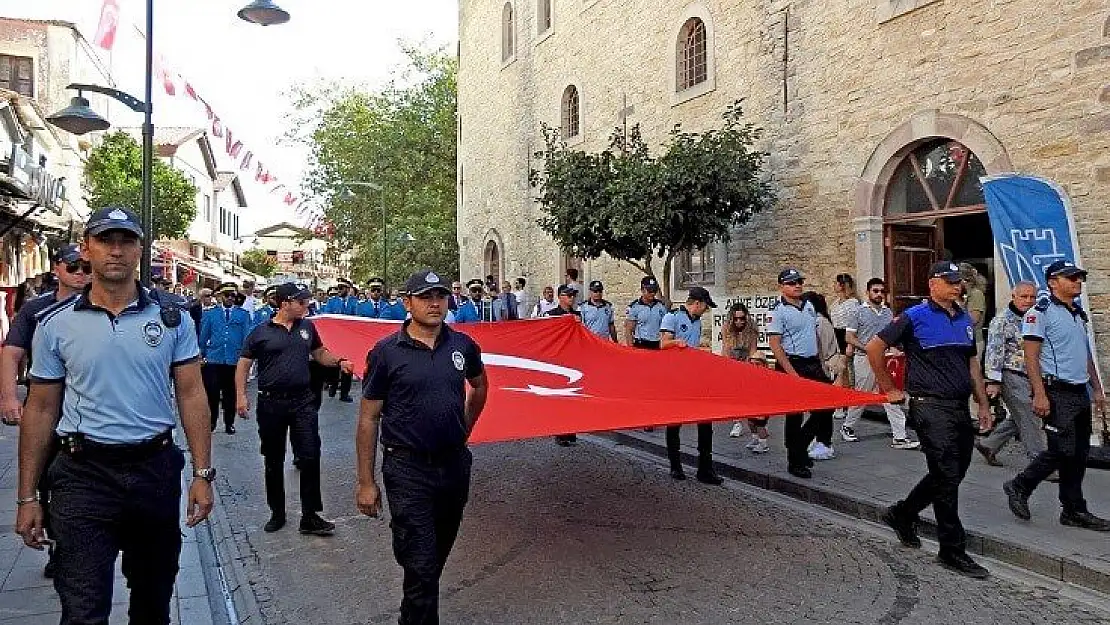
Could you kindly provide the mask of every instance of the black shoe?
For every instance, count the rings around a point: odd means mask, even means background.
[[[282,515],[273,514],[264,526],[263,530],[268,533],[276,532],[286,525],[286,517]]]
[[[337,389],[333,388],[329,388],[331,389],[328,389],[328,396],[333,398],[335,397],[337,393]]]
[[[236,433],[236,429],[233,425],[229,425],[225,427],[225,433],[231,435],[235,434]]]
[[[48,561],[44,567],[43,572],[43,577],[47,579],[52,579],[55,577],[56,569],[56,564],[53,558],[54,556],[54,551],[52,547],[48,551]]]
[[[977,442],[975,444],[975,448],[984,458],[984,459],[989,466],[999,467],[1003,466],[1003,463],[997,459],[996,452],[992,451],[991,449]]]
[[[295,468],[295,469],[300,470],[300,460],[296,458],[294,458],[292,462],[292,463]]]
[[[673,468],[669,471],[672,478],[678,481],[686,480],[686,476],[682,468]]]
[[[887,509],[881,517],[882,521],[894,530],[898,538],[903,546],[916,549],[922,546],[921,541],[916,531],[916,520],[908,520],[896,513],[894,507]]]
[[[1024,520],[1031,520],[1031,513],[1028,504],[1028,495],[1020,490],[1013,480],[1004,483],[1003,489],[1008,499],[1008,504],[1011,511],[1018,518]]]
[[[320,517],[315,513],[311,513],[301,517],[299,532],[306,535],[325,536],[330,536],[334,534],[335,524],[325,520]]]
[[[715,486],[723,484],[723,479],[715,471],[709,470],[711,471],[698,471],[696,474],[696,478],[699,482]]]
[[[1055,471],[1045,478],[1046,481],[1054,483],[1060,483],[1059,471]]]
[[[810,468],[806,466],[795,466],[788,468],[788,473],[796,477],[804,479],[808,479],[812,478],[812,472]]]
[[[340,401],[346,403],[353,403],[353,398],[349,395],[344,395],[340,397]]]
[[[1060,513],[1060,523],[1065,526],[1086,529],[1101,532],[1110,532],[1110,520],[1104,519],[1087,512],[1065,512]]]
[[[943,552],[938,554],[936,559],[939,564],[948,569],[968,577],[976,579],[987,579],[990,575],[989,571],[974,561],[965,553],[945,553]]]

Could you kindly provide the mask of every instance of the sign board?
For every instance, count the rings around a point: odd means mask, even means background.
[[[33,158],[18,145],[13,144],[8,163],[7,171],[2,172],[8,176],[7,184],[12,187],[19,197],[30,201],[60,214],[62,203],[65,198],[65,187],[63,178],[57,178],[48,172],[42,167],[35,164]]]
[[[781,296],[777,293],[764,293],[756,295],[751,294],[721,295],[714,294],[715,301],[719,307],[713,310],[711,337],[713,353],[720,354],[723,328],[728,318],[730,308],[734,303],[741,302],[748,308],[750,320],[755,323],[759,331],[759,338],[758,347],[764,351],[769,351],[769,345],[767,340],[766,329],[770,308]]]

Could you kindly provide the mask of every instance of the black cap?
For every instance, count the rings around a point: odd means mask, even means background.
[[[595,292],[601,292],[604,290],[603,283],[598,280],[594,280],[589,283],[589,290]]]
[[[1082,275],[1084,278],[1088,275],[1087,271],[1077,266],[1074,262],[1067,260],[1057,260],[1049,265],[1045,271],[1045,275],[1046,279],[1056,276],[1061,276]]]
[[[783,284],[790,282],[804,281],[804,276],[798,269],[790,267],[792,268],[787,268],[781,271],[777,279],[779,284]]]
[[[379,277],[373,277],[368,280],[367,285],[369,287],[384,287],[384,280]]]
[[[404,291],[409,295],[417,295],[436,290],[440,291],[445,295],[450,294],[450,283],[431,270],[421,270],[411,275],[404,285]]]
[[[940,261],[931,266],[930,273],[930,278],[940,278],[951,284],[955,284],[962,281],[959,266],[953,262],[947,261]]]
[[[557,291],[557,295],[568,295],[572,296],[577,295],[577,290],[573,287],[569,285],[564,284],[559,286]]]
[[[659,286],[658,282],[655,277],[651,276],[645,276],[641,281],[641,288],[652,292],[656,292],[659,290]]]
[[[142,238],[143,231],[139,217],[133,212],[126,208],[109,206],[93,212],[86,224],[85,235],[96,236],[107,231],[118,230],[123,230]]]
[[[76,261],[80,259],[80,249],[78,245],[74,244],[67,244],[56,250],[52,257],[52,261],[55,263],[63,262],[68,263]]]
[[[289,282],[277,286],[275,290],[275,296],[279,303],[293,300],[306,299],[310,299],[312,295],[310,291],[305,285]]]
[[[337,281],[339,287],[349,287],[353,286],[351,281],[346,278],[339,278]]]
[[[334,286],[327,288],[326,294],[330,296],[335,296],[338,292],[338,288]]]
[[[231,293],[234,294],[238,292],[238,288],[236,284],[232,282],[227,282],[220,284],[216,291],[217,294]]]
[[[264,297],[268,298],[274,295],[276,291],[277,287],[275,285],[271,285],[266,287],[263,293]]]
[[[695,286],[690,288],[688,296],[688,300],[698,301],[704,303],[711,308],[715,308],[717,307],[716,303],[712,300],[711,296],[707,289],[697,286]]]
[[[469,289],[476,286],[484,288],[486,287],[486,283],[481,279],[475,278],[476,279],[469,280],[466,284],[467,288]]]

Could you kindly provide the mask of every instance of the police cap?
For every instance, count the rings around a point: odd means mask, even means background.
[[[56,250],[52,257],[52,263],[67,263],[74,262],[80,259],[80,248],[75,244],[67,244]]]
[[[339,287],[349,287],[353,286],[351,281],[346,278],[341,278],[337,280]]]
[[[135,213],[126,208],[117,206],[108,206],[93,212],[86,224],[85,232],[86,236],[97,236],[105,232],[116,230],[127,231],[141,238],[143,233],[140,220]]]
[[[782,270],[778,276],[777,280],[779,284],[785,284],[789,282],[804,282],[804,276],[798,269],[791,267]]]
[[[471,280],[466,283],[467,288],[470,289],[474,287],[479,287],[484,289],[486,285],[484,281],[480,279],[476,278]]]
[[[558,287],[557,294],[560,296],[566,295],[573,296],[577,294],[577,290],[572,286],[564,284]]]
[[[716,303],[712,300],[710,293],[704,287],[694,286],[689,291],[688,300],[702,302],[712,309],[717,307]]]
[[[656,292],[659,290],[659,286],[658,282],[654,276],[645,276],[641,281],[641,288],[650,292]]]
[[[449,283],[432,270],[421,270],[411,275],[403,287],[403,291],[409,295],[414,296],[433,291],[438,291],[445,295],[450,294],[450,290]]]
[[[381,288],[384,287],[384,280],[379,277],[372,277],[367,281],[367,286],[371,288],[377,287]]]
[[[930,278],[939,278],[951,284],[955,284],[962,281],[960,270],[958,265],[949,261],[942,261],[934,264],[930,270]]]
[[[602,292],[604,289],[603,284],[600,280],[595,280],[590,282],[589,286],[589,290],[593,292]]]
[[[290,282],[275,287],[275,297],[279,303],[293,300],[310,299],[312,295],[308,288],[304,285]]]
[[[220,284],[215,293],[222,294],[234,294],[238,292],[238,288],[236,284],[232,282],[227,282]]]
[[[1067,260],[1057,260],[1049,265],[1045,271],[1046,280],[1053,277],[1066,277],[1074,275],[1079,275],[1086,279],[1088,272],[1074,264],[1074,262]]]

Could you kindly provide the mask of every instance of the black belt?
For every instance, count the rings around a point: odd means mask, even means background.
[[[1087,383],[1073,383],[1062,380],[1053,376],[1044,376],[1043,380],[1046,388],[1062,390],[1074,392],[1087,392]]]
[[[1003,374],[1010,374],[1019,376],[1024,378],[1028,378],[1027,372],[1005,368],[1002,370]]]
[[[310,389],[306,387],[305,388],[286,390],[268,390],[258,389],[258,398],[280,400],[299,399],[310,393]]]
[[[172,445],[172,430],[168,430],[151,438],[138,442],[113,444],[94,441],[79,433],[60,435],[58,441],[61,451],[76,458],[86,457],[113,461],[131,461],[142,460],[153,456]]]
[[[660,349],[661,342],[657,340],[653,340],[639,339],[637,338],[633,340],[633,346],[638,348],[651,349]]]
[[[384,453],[387,456],[394,456],[404,459],[419,462],[430,465],[442,465],[457,458],[459,454],[467,448],[463,446],[450,448],[433,452],[412,449],[412,448],[390,445],[383,445]]]
[[[928,405],[933,405],[947,407],[968,407],[969,398],[947,398],[924,395],[909,395],[910,401]]]

